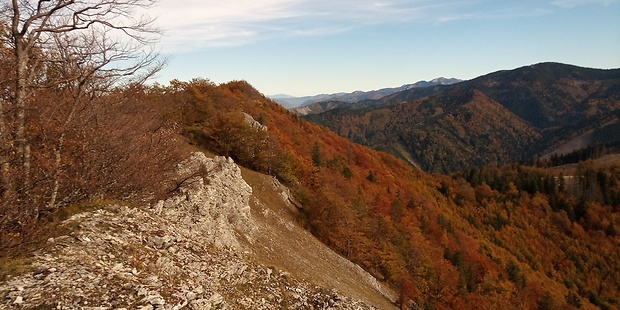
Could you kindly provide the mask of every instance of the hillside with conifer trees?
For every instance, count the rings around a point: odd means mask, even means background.
[[[324,128],[308,122],[267,99],[244,81],[216,85],[204,79],[190,82],[174,82],[173,86],[145,90],[153,102],[164,102],[181,126],[183,134],[194,145],[216,153],[231,156],[238,162],[257,171],[274,175],[291,189],[300,205],[304,224],[318,237],[346,257],[399,290],[401,304],[443,309],[496,307],[521,309],[618,307],[617,293],[620,276],[615,267],[617,260],[620,190],[618,165],[601,165],[594,161],[582,162],[572,175],[561,175],[548,168],[514,165],[497,168],[475,168],[452,176],[430,175],[391,155],[352,143]],[[240,112],[247,113],[266,127],[265,131],[252,130]]]
[[[473,166],[499,165],[517,162],[524,162],[555,153],[559,155],[595,144],[607,145],[610,151],[615,152],[619,143],[620,105],[620,69],[605,70],[584,68],[556,63],[543,63],[511,70],[494,72],[468,81],[446,86],[414,89],[397,93],[372,102],[365,101],[362,108],[350,107],[307,116],[309,120],[325,126],[355,142],[392,153],[428,171],[447,172],[456,171]]]

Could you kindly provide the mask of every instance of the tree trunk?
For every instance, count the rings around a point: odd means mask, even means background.
[[[15,132],[15,146],[13,146],[16,156],[17,161],[16,165],[21,166],[16,176],[16,182],[15,182],[17,198],[21,205],[28,205],[29,196],[28,191],[32,186],[30,171],[30,149],[25,132],[25,126],[26,110],[28,98],[28,79],[29,43],[25,36],[25,33],[20,30],[20,10],[17,1],[13,0],[13,17],[11,31],[13,43],[15,44],[14,50],[16,63],[15,80],[15,115],[16,115],[14,128]],[[36,216],[38,210],[27,210],[23,216]]]
[[[58,192],[60,187],[61,170],[62,158],[62,151],[64,144],[65,136],[69,126],[73,120],[75,114],[79,103],[81,98],[82,92],[83,83],[79,83],[77,90],[77,94],[74,95],[73,104],[70,112],[64,122],[62,131],[58,140],[58,144],[55,148],[55,165],[54,163],[55,170],[52,190],[50,200],[47,206],[48,211],[54,211],[58,208],[57,203]]]
[[[12,184],[10,174],[10,162],[11,142],[10,134],[7,128],[4,111],[4,101],[0,98],[0,198],[7,199],[7,195],[12,189]]]
[[[24,191],[28,189],[30,185],[30,156],[29,147],[25,133],[25,122],[27,95],[27,87],[28,82],[27,75],[28,66],[27,51],[22,38],[16,38],[17,47],[15,50],[17,64],[16,77],[16,95],[15,99],[16,117],[16,122],[15,126],[16,153],[22,167],[21,177],[22,187],[20,191]]]

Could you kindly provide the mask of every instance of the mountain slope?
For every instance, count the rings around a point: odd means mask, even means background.
[[[468,168],[470,163],[478,166],[491,165],[520,160],[515,154],[528,151],[526,147],[541,136],[536,130],[495,101],[478,91],[467,93],[456,92],[434,96],[409,103],[403,103],[390,107],[360,111],[347,111],[335,110],[316,116],[308,116],[309,119],[328,126],[355,142],[367,145],[377,149],[394,153],[401,157],[413,156],[424,168],[439,171]],[[501,143],[510,143],[511,149],[503,148]]]
[[[478,89],[503,105],[518,116],[540,129],[566,125],[582,121],[591,116],[605,114],[620,108],[620,69],[604,70],[584,68],[556,63],[542,63],[513,70],[493,73],[470,81],[462,86]]]
[[[468,81],[439,88],[422,88],[403,91],[377,100],[364,102],[365,109],[356,112],[351,106],[308,117],[313,121],[322,124],[355,141],[383,150],[394,150],[393,145],[402,145],[415,160],[421,163],[423,169],[439,171],[453,171],[469,166],[492,165],[527,160],[550,152],[584,133],[616,122],[620,115],[620,69],[610,70],[589,69],[554,63],[543,63],[513,70],[496,72]],[[597,143],[616,144],[620,135],[609,134],[599,136]],[[387,113],[395,120],[389,122],[383,121],[363,122],[358,119],[374,120]],[[482,108],[489,100],[498,103],[502,108]],[[476,105],[481,106],[476,110],[471,109]],[[470,102],[462,98],[472,98]]]
[[[400,292],[399,304],[415,308],[424,305],[441,309],[465,308],[470,309],[491,308],[536,309],[548,304],[571,309],[578,304],[583,309],[595,309],[595,305],[618,306],[613,298],[619,290],[613,279],[620,279],[620,272],[608,264],[597,265],[601,258],[618,259],[619,240],[614,232],[620,221],[615,205],[620,202],[620,185],[615,168],[582,167],[572,178],[599,176],[589,180],[580,191],[563,192],[551,174],[529,167],[505,167],[496,170],[499,175],[495,181],[487,170],[456,177],[431,176],[390,155],[353,144],[329,131],[306,121],[268,100],[244,82],[232,82],[221,86],[189,85],[180,94],[193,94],[192,87],[201,86],[202,92],[183,99],[188,104],[198,103],[218,109],[224,121],[198,122],[201,127],[192,127],[190,136],[197,144],[231,156],[248,167],[271,173],[288,186],[300,207],[300,216],[310,230],[324,242]],[[531,133],[527,124],[481,92],[472,92],[465,96],[457,93],[441,102],[443,108],[459,110],[452,116],[467,119],[467,114],[481,114],[470,118],[479,122],[509,122],[513,131],[523,134]],[[251,115],[268,128],[257,137],[241,128],[246,120],[235,116],[241,111]],[[390,108],[381,108],[381,115],[367,114],[362,110],[351,110],[369,123],[390,124]],[[420,103],[416,113],[439,114]],[[603,281],[594,269],[610,275]],[[493,127],[483,127],[485,132],[494,131]],[[210,103],[213,98],[227,99]],[[489,147],[490,155],[496,151]]]
[[[477,90],[462,98],[462,102],[456,102],[441,96],[429,98],[438,102],[421,101],[419,106],[405,105],[400,105],[394,109],[395,118],[387,127],[387,131],[396,135],[400,129],[412,124],[407,118],[401,117],[406,115],[424,121],[402,135],[399,142],[405,146],[409,153],[416,154],[416,158],[424,158],[425,163],[434,160],[432,165],[436,171],[446,171],[449,167],[468,168],[459,164],[471,158],[476,158],[476,165],[496,165],[506,162],[512,162],[520,160],[513,154],[525,152],[529,143],[536,140],[540,135],[521,119],[516,117],[500,104]],[[504,142],[512,146],[510,150],[502,147]],[[433,111],[424,108],[429,104],[437,110]],[[452,112],[443,114],[440,110]],[[419,140],[424,142],[416,144]]]
[[[104,204],[74,215],[61,224],[61,233],[48,240],[23,267],[31,271],[0,282],[0,304],[5,309],[43,307],[57,308],[110,307],[173,309],[209,309],[213,308],[254,309],[333,307],[341,309],[394,309],[394,293],[359,267],[336,254],[298,225],[293,216],[294,207],[283,194],[288,190],[272,178],[249,171],[242,172],[232,161],[222,157],[209,159],[200,153],[195,153],[179,165],[179,177],[186,178],[176,195],[149,207],[136,207]],[[244,179],[250,180],[251,187]]]
[[[85,214],[66,222],[66,237],[36,243],[44,254],[36,257],[36,262],[58,262],[54,256],[68,247],[79,251],[65,264],[32,270],[18,266],[28,259],[10,256],[14,249],[1,242],[0,261],[2,302],[9,306],[30,302],[23,292],[57,292],[55,299],[63,304],[84,306],[92,295],[74,293],[84,281],[111,286],[110,295],[118,298],[122,307],[173,307],[195,297],[206,305],[236,308],[271,308],[356,307],[358,298],[382,308],[390,306],[392,298],[384,299],[380,285],[396,290],[395,306],[411,309],[577,309],[618,308],[620,245],[620,188],[620,167],[583,163],[566,175],[540,168],[514,165],[497,168],[478,168],[450,176],[428,174],[391,155],[356,144],[281,107],[241,80],[217,85],[203,79],[146,88],[132,87],[118,94],[122,102],[143,103],[157,110],[139,109],[130,115],[147,120],[153,111],[163,113],[173,125],[164,130],[182,135],[180,150],[205,149],[232,159],[214,158],[209,165],[172,165],[178,161],[151,167],[155,169],[186,171],[161,181],[163,201],[142,209],[137,199],[132,206]],[[436,102],[443,109],[454,109],[466,121],[468,113],[485,115],[481,111],[496,110],[498,121],[510,121],[515,131],[528,133],[495,101],[478,91]],[[159,156],[171,140],[157,139],[161,126],[138,133],[149,146],[150,156]],[[99,199],[130,199],[133,191],[94,192]],[[296,222],[354,265],[328,253],[295,224]],[[123,169],[110,171],[104,180],[122,180],[126,188],[142,179],[123,178]],[[414,113],[442,116],[447,113],[420,103]],[[243,183],[233,162],[273,177],[242,170]],[[84,130],[106,129],[95,122],[84,122]],[[109,109],[106,116],[116,119],[127,111]],[[67,135],[73,145],[84,146],[80,136]],[[57,285],[57,275],[69,275],[69,284]],[[257,255],[248,261],[243,247],[248,245]],[[345,299],[321,288],[338,287]],[[388,126],[391,118],[374,115],[376,119]],[[144,163],[141,152],[128,163]],[[219,243],[230,250],[210,252]],[[360,276],[359,266],[376,278]],[[57,214],[72,210],[73,206],[62,206]],[[290,189],[290,193],[275,182],[274,176]],[[20,236],[10,230],[2,238]],[[72,160],[81,159],[82,153],[70,154]],[[28,286],[10,279],[26,279]],[[104,252],[90,246],[102,245]],[[45,225],[44,217],[35,223]]]

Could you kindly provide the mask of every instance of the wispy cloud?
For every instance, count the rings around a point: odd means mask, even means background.
[[[159,7],[153,13],[158,16],[158,25],[165,29],[164,49],[169,52],[188,51],[210,47],[244,45],[272,38],[304,36],[331,35],[378,24],[416,22],[448,22],[456,20],[501,18],[541,15],[547,12],[537,7],[511,7],[511,5],[496,5],[497,1],[485,0],[449,0],[445,1],[423,0],[266,0],[259,1],[251,0],[161,0]],[[585,2],[611,2],[616,0],[555,0],[553,3],[559,6],[572,6]]]
[[[565,8],[571,8],[584,5],[599,5],[608,6],[617,2],[619,1],[617,0],[556,0],[552,2],[552,4]]]
[[[514,8],[510,9],[506,9],[497,11],[477,11],[458,13],[447,13],[437,17],[437,21],[442,22],[447,22],[463,20],[505,20],[511,18],[533,17],[546,15],[551,13],[551,10],[542,8]]]

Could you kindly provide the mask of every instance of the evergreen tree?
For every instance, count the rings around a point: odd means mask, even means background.
[[[323,166],[323,159],[319,143],[317,142],[319,141],[315,141],[312,152],[312,161],[314,166],[319,167]]]

